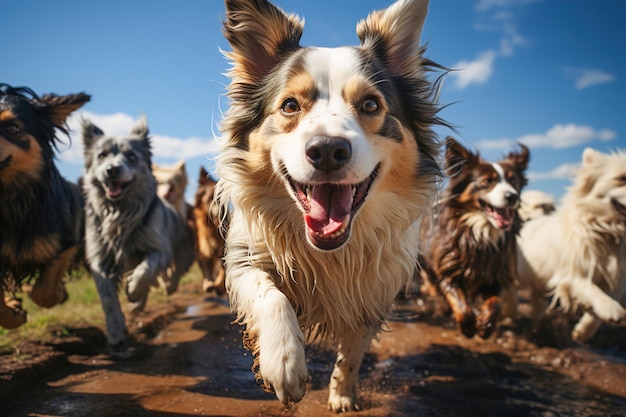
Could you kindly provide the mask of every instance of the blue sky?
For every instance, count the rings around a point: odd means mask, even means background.
[[[442,138],[451,133],[492,161],[515,149],[515,141],[530,145],[529,189],[538,189],[562,197],[584,149],[589,146],[604,152],[626,147],[626,2],[622,0],[432,0],[422,39],[429,44],[428,56],[440,64],[457,69],[447,77],[439,100],[451,104],[440,115],[458,127],[459,134],[438,128]],[[86,116],[110,134],[125,134],[141,115],[146,114],[153,137],[154,162],[166,165],[185,158],[190,181],[186,199],[193,200],[200,165],[213,169],[221,115],[229,103],[224,95],[228,80],[223,74],[229,66],[219,49],[230,50],[220,31],[225,7],[220,0],[138,0],[95,2],[80,0],[0,0],[0,41],[1,49],[0,82],[33,88],[37,93],[68,94],[83,91],[92,95],[92,100],[71,118],[72,144],[64,147],[57,163],[65,177],[74,181],[82,174],[83,162],[78,120]],[[356,44],[355,24],[373,9],[385,8],[391,1],[335,0],[276,0],[276,4],[287,11],[296,13],[307,20],[301,45],[338,46]]]

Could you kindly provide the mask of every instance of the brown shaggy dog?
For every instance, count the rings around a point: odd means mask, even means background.
[[[464,336],[473,337],[476,332],[482,338],[490,337],[500,315],[502,290],[513,284],[516,277],[516,237],[522,225],[518,212],[521,188],[527,183],[524,173],[529,161],[529,150],[522,144],[520,152],[512,152],[504,159],[496,163],[487,162],[477,153],[473,153],[449,136],[446,143],[446,170],[450,174],[449,181],[439,206],[439,215],[432,238],[430,250],[426,252],[420,264],[422,278],[437,287],[445,297]]]
[[[224,240],[220,231],[220,218],[217,205],[213,203],[214,191],[217,183],[203,167],[200,167],[199,181],[193,208],[193,217],[197,248],[196,259],[202,272],[203,279],[202,286],[203,291],[210,292],[214,290],[220,295],[225,293],[225,275],[223,263]]]
[[[51,307],[65,301],[67,296],[62,279],[81,251],[83,236],[83,200],[78,186],[67,182],[60,174],[54,162],[54,151],[59,141],[55,134],[55,128],[66,134],[66,118],[74,111],[90,100],[90,96],[83,93],[61,96],[50,94],[39,97],[29,88],[14,88],[5,84],[0,84],[0,279],[0,326],[7,328],[16,328],[26,321],[26,312],[22,310],[20,300],[14,297],[4,297],[4,291],[17,292],[22,284],[37,277],[29,293],[34,302],[43,307]]]
[[[245,329],[244,343],[252,352],[258,379],[283,402],[299,401],[304,396],[308,375],[304,344],[310,334],[323,336],[337,347],[337,357],[330,381],[328,407],[337,412],[357,409],[357,382],[361,362],[373,336],[378,332],[398,291],[412,278],[417,257],[422,219],[431,215],[441,171],[435,159],[440,149],[431,125],[441,123],[435,101],[438,84],[428,79],[427,73],[439,67],[424,57],[420,37],[429,2],[422,0],[399,0],[386,9],[374,12],[356,26],[360,46],[333,48],[300,47],[303,22],[294,15],[287,15],[265,0],[227,0],[224,33],[233,50],[226,54],[231,60],[229,95],[231,105],[223,121],[224,145],[218,161],[218,200],[224,209],[230,205],[233,209],[226,240],[226,279],[231,305]]]

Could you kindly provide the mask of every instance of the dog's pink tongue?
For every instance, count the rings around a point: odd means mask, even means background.
[[[352,202],[351,186],[344,186],[329,184],[313,185],[310,197],[310,209],[308,213],[303,216],[308,227],[317,233],[323,235],[328,235],[333,233],[341,228],[346,218],[350,213]]]
[[[501,229],[505,229],[511,226],[513,222],[513,217],[514,219],[513,213],[511,209],[502,209],[494,208],[491,213],[492,217],[496,222]]]
[[[107,191],[109,196],[112,197],[116,197],[120,195],[122,191],[122,183],[114,182],[110,182],[112,183],[107,184]]]

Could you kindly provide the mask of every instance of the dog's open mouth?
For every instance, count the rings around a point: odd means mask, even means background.
[[[500,229],[504,230],[508,230],[513,224],[515,217],[515,213],[516,209],[512,207],[502,208],[497,208],[483,202],[480,202],[484,212],[493,225]]]
[[[104,182],[106,195],[110,200],[115,200],[121,197],[129,182],[121,181],[111,181],[113,180]]]
[[[308,239],[314,246],[322,250],[332,250],[340,247],[348,240],[352,221],[358,211],[364,202],[379,171],[378,165],[363,182],[351,185],[330,183],[310,184],[299,183],[288,177],[290,185],[304,213],[304,219],[306,226]]]
[[[626,206],[625,206],[615,199],[612,199],[611,201],[613,206],[617,212],[621,215],[626,218]]]

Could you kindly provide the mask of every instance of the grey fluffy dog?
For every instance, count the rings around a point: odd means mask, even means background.
[[[156,181],[151,171],[151,145],[146,121],[143,117],[126,137],[108,136],[99,128],[87,120],[83,120],[83,139],[86,165],[83,186],[86,199],[86,253],[88,264],[95,281],[105,315],[108,340],[114,351],[124,352],[128,332],[117,294],[120,286],[124,287],[133,312],[140,311],[145,306],[150,288],[157,284],[159,276],[167,281],[167,290],[170,294],[176,291],[180,277],[187,271],[195,258],[190,228],[170,204],[158,197],[156,190]]]

